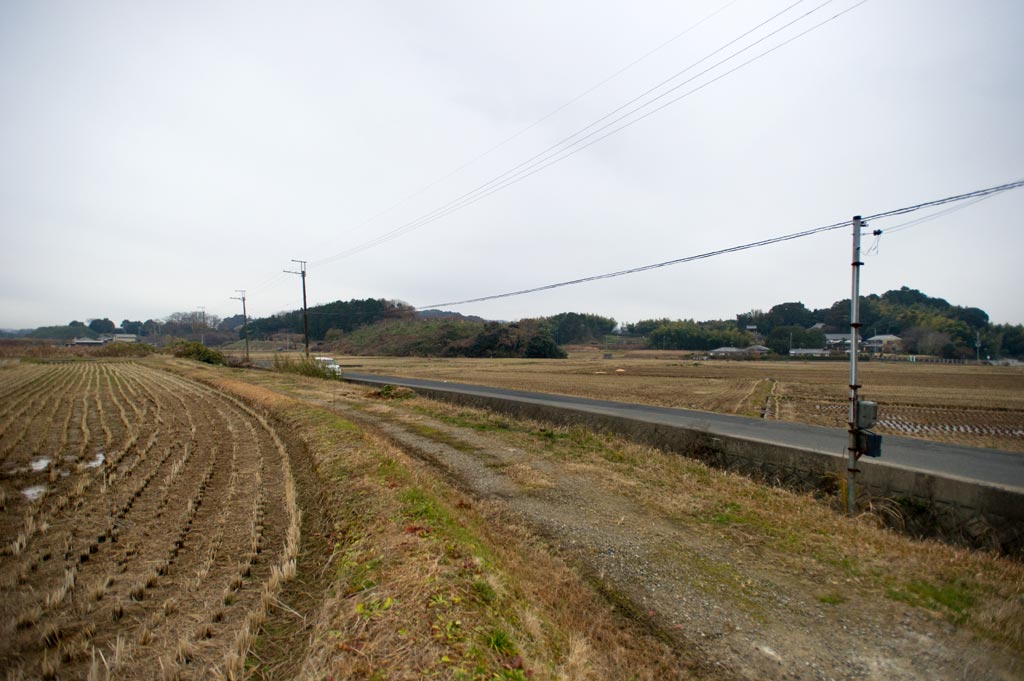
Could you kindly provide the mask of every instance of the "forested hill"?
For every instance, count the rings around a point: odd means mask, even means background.
[[[920,291],[905,286],[899,289],[861,297],[860,313],[863,337],[890,333],[901,338],[904,351],[913,354],[939,355],[949,358],[975,357],[976,343],[981,342],[982,356],[1003,357],[1024,357],[1024,325],[990,324],[988,313],[979,308],[954,305],[942,298],[931,297]],[[652,347],[698,349],[708,349],[722,345],[744,346],[761,337],[770,348],[777,350],[788,346],[792,337],[794,347],[821,347],[824,333],[849,333],[850,299],[843,299],[826,308],[810,310],[800,302],[779,303],[766,311],[754,310],[737,315],[735,320],[706,322],[658,320],[646,320],[625,326],[627,332],[646,336]]]
[[[487,321],[450,311],[430,310],[419,312],[399,300],[363,299],[327,303],[308,308],[309,334],[312,341],[331,341],[354,351],[379,353],[490,356],[558,356],[558,346],[600,341],[617,328],[616,319],[599,315],[570,312],[512,323]],[[979,308],[956,305],[905,286],[899,289],[861,297],[862,336],[885,334],[900,336],[904,352],[965,359],[974,356],[980,341],[982,357],[1024,357],[1024,325],[991,324],[987,313]],[[709,350],[721,346],[745,347],[760,342],[781,353],[791,347],[823,347],[825,333],[848,333],[850,302],[847,298],[822,309],[809,309],[801,302],[783,302],[766,310],[751,310],[728,320],[697,321],[680,318],[649,319],[620,326],[619,331],[643,338],[649,347],[663,349]],[[214,345],[239,339],[242,325],[241,315],[226,319],[200,312],[182,312],[160,320],[122,321],[119,330],[147,339],[186,338]],[[74,320],[67,325],[4,333],[0,337],[63,339],[112,333],[116,327],[109,318],[93,318],[87,324]],[[303,315],[300,309],[248,321],[250,337],[261,339],[281,334],[303,334]],[[359,332],[377,326],[388,327],[373,331]]]
[[[337,301],[308,308],[309,337],[313,340],[323,340],[329,331],[350,332],[357,328],[387,320],[412,319],[415,315],[414,309],[407,304],[397,301],[381,299],[356,299],[348,301]],[[249,331],[252,336],[257,338],[279,333],[304,333],[303,311],[299,309],[263,318],[254,319],[249,322]]]

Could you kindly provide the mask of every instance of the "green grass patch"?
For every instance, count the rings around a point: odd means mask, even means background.
[[[369,396],[374,398],[386,400],[405,400],[417,397],[416,393],[411,389],[388,384],[377,390],[370,392]]]
[[[814,558],[822,563],[839,569],[845,574],[849,576],[862,576],[862,571],[856,558],[836,553],[825,553],[820,551],[814,554]]]
[[[889,598],[916,606],[934,610],[945,610],[956,616],[963,616],[976,602],[976,588],[969,583],[959,580],[953,583],[937,585],[921,580],[910,582],[902,586],[891,588],[886,592]]]
[[[322,429],[331,434],[342,433],[348,434],[361,432],[359,426],[341,416],[332,412],[320,409],[310,409],[306,407],[298,407],[297,412],[301,414],[304,419],[312,425]]]
[[[496,593],[489,583],[483,580],[477,580],[473,582],[472,586],[476,594],[483,603],[488,604],[494,603],[497,599],[497,595]]]
[[[449,446],[456,450],[469,453],[477,451],[477,448],[441,430],[421,424],[411,424],[409,428],[419,435],[429,439]]]
[[[516,654],[516,646],[511,636],[503,629],[495,627],[485,633],[484,638],[484,643],[487,648],[500,655],[511,657]]]
[[[844,596],[839,594],[824,594],[817,596],[817,600],[821,603],[831,605],[838,605],[847,602],[848,599]]]
[[[414,410],[419,413],[436,419],[453,426],[472,429],[483,432],[511,431],[515,430],[525,432],[527,428],[515,425],[507,420],[496,415],[484,412],[478,413],[463,411],[453,415],[422,405],[415,405]]]
[[[351,595],[371,589],[377,585],[382,562],[380,558],[367,555],[361,542],[356,542],[343,550],[341,544],[336,544],[334,548],[336,565],[335,572],[336,581],[341,584],[345,595]]]
[[[390,597],[383,598],[373,597],[363,602],[357,603],[356,608],[357,615],[367,619],[378,617],[390,609],[396,602]]]
[[[727,502],[721,509],[713,514],[710,518],[711,523],[726,525],[747,522],[747,518],[742,512],[741,506],[734,502]]]

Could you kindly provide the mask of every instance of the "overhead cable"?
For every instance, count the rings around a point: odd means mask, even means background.
[[[421,310],[461,305],[518,296],[605,279],[609,279],[665,267],[711,258],[717,256],[765,246],[851,226],[851,219],[776,237],[699,254],[628,269],[570,280],[527,289],[469,299],[418,306],[416,310]],[[928,208],[971,199],[987,198],[993,195],[1024,186],[1024,179],[963,194],[951,196],[863,217],[865,221],[878,220],[905,214]]]
[[[499,142],[488,148],[449,172],[365,219],[352,228],[356,229],[363,227],[457,174],[526,133],[608,83],[656,53],[699,27],[738,2],[738,0],[730,0],[723,5],[676,34],[599,81]],[[321,265],[348,255],[347,251],[311,263],[311,266]]]
[[[690,83],[835,1],[828,0],[719,61],[697,74],[638,106],[582,137],[580,135],[672,81],[706,60],[771,22],[803,1],[797,1],[640,95],[521,163],[430,212],[379,236],[337,254],[318,260],[313,264],[322,265],[343,258],[382,244],[449,215],[547,168],[683,99],[754,62],[867,2],[863,0],[748,60],[738,66],[626,123],[595,139],[582,143],[650,106],[671,93]]]

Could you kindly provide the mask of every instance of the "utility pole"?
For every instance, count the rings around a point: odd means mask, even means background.
[[[249,362],[250,357],[249,348],[249,341],[247,329],[247,315],[245,290],[235,290],[240,293],[240,297],[231,297],[231,299],[240,300],[243,306],[243,334],[245,345],[245,361]]]
[[[305,355],[308,360],[309,356],[309,343],[308,320],[306,288],[306,261],[292,259],[291,261],[300,264],[300,271],[292,271],[284,270],[285,273],[297,274],[301,276],[303,297],[303,317],[305,348]]]
[[[846,506],[848,515],[853,516],[856,512],[855,474],[860,471],[856,466],[861,456],[880,457],[880,436],[871,433],[869,429],[874,425],[877,415],[877,404],[873,402],[860,401],[858,392],[861,387],[858,381],[859,330],[861,326],[859,311],[859,298],[860,268],[864,263],[860,261],[861,241],[861,234],[866,224],[858,214],[852,218],[853,232],[851,301],[850,325],[851,329],[849,388],[850,392],[848,460],[847,465],[847,491]],[[880,235],[882,230],[875,230],[874,235]]]
[[[980,365],[980,350],[981,346],[980,335],[980,331],[976,331],[976,360],[978,365]]]
[[[201,344],[205,345],[205,333],[206,323],[205,310],[205,306],[199,306],[201,313]]]

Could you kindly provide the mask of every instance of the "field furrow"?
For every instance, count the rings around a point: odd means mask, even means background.
[[[207,678],[219,670],[240,673],[251,641],[297,554],[299,518],[286,450],[271,425],[241,402],[202,385],[137,364],[112,362],[33,366],[33,375],[21,372],[5,379],[11,401],[3,434],[46,428],[45,437],[15,438],[20,453],[27,444],[60,444],[74,451],[74,457],[57,457],[49,471],[18,470],[0,480],[5,512],[0,531],[0,637],[0,666],[27,677],[78,678],[101,672],[115,678],[150,678],[153,670],[162,670],[171,678]],[[21,492],[44,479],[48,488],[32,499]]]

